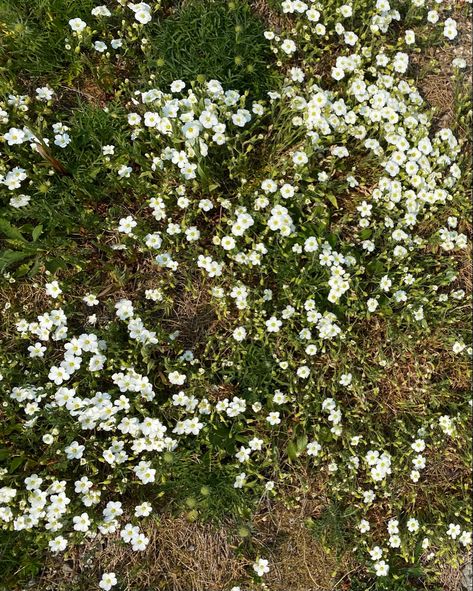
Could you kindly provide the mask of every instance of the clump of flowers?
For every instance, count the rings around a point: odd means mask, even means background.
[[[112,132],[98,152],[102,188],[114,187],[137,200],[104,217],[110,260],[152,270],[150,284],[130,283],[119,295],[87,286],[78,296],[59,275],[42,283],[49,308],[16,318],[17,361],[4,360],[5,409],[21,433],[22,443],[32,437],[44,462],[34,460],[21,472],[1,473],[0,522],[4,529],[42,533],[51,552],[58,554],[94,535],[119,533],[120,541],[139,553],[149,546],[144,520],[157,512],[155,492],[169,479],[169,464],[204,455],[219,465],[232,494],[258,498],[283,494],[287,463],[299,461],[326,478],[334,498],[350,507],[356,520],[353,539],[370,575],[385,578],[410,564],[441,560],[449,548],[471,545],[468,509],[460,504],[450,513],[425,518],[417,503],[435,453],[454,445],[465,426],[465,408],[459,403],[448,409],[437,403],[438,383],[420,416],[394,417],[391,425],[378,426],[375,419],[387,360],[356,361],[360,324],[385,323],[416,339],[439,317],[460,306],[466,291],[458,288],[454,256],[468,247],[468,238],[452,208],[461,190],[461,145],[450,128],[435,129],[422,96],[407,75],[417,32],[410,28],[392,44],[386,42],[402,15],[386,0],[379,0],[365,14],[350,3],[331,5],[284,0],[281,10],[295,20],[291,31],[267,31],[282,76],[279,86],[257,101],[212,79],[187,84],[177,79],[167,88],[128,89],[123,104],[107,106],[105,112],[122,126],[127,142],[116,142]],[[24,193],[54,174],[26,164],[75,143],[76,131],[63,121],[49,122],[55,90],[42,85],[32,97],[11,94],[2,110],[3,140],[8,158],[0,177],[8,192],[10,210],[26,209],[34,198]],[[68,22],[75,43],[108,58],[110,49],[124,52],[137,40],[146,45],[145,30],[160,4],[119,2],[117,7],[96,6],[90,17],[103,25],[103,34],[78,17]],[[185,326],[171,321],[169,312],[187,290],[212,311],[205,339],[186,339]],[[452,40],[457,33],[454,19],[442,21],[429,2],[411,3],[423,19]],[[327,71],[316,75],[312,63],[323,40],[337,50]],[[256,580],[272,572],[269,558],[256,558],[251,571]],[[471,354],[469,345],[457,335],[447,343],[453,356]],[[106,591],[118,584],[115,572],[104,572],[98,586]],[[137,488],[150,495],[138,505],[129,505]],[[283,142],[272,127],[284,129],[289,139]],[[123,16],[123,25],[103,24]],[[343,206],[350,194],[352,207]]]

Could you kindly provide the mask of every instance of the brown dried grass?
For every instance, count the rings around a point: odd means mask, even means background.
[[[320,473],[316,479],[300,472],[294,475],[299,482],[292,492],[288,487],[286,502],[268,500],[254,520],[253,542],[260,548],[260,554],[271,560],[271,570],[265,577],[265,582],[272,591],[331,591],[349,589],[349,574],[354,571],[352,559],[347,552],[338,557],[335,549],[326,547],[316,539],[305,524],[307,520],[318,518],[328,505],[327,490],[327,479]]]
[[[451,16],[457,21],[459,34],[455,42],[438,47],[432,47],[412,58],[418,72],[416,83],[421,93],[427,101],[435,110],[435,121],[438,127],[449,127],[455,124],[455,88],[452,63],[453,59],[460,57],[465,59],[468,65],[467,72],[464,71],[465,79],[470,79],[472,66],[471,55],[471,44],[472,26],[465,0],[451,0],[445,3],[445,7],[452,11]],[[469,130],[460,130],[463,137],[470,137]]]
[[[131,547],[121,542],[118,535],[97,538],[83,547],[71,552],[66,562],[60,559],[52,559],[46,566],[36,588],[42,591],[62,591],[67,589],[77,591],[90,591],[90,582],[99,579],[102,572],[115,572],[124,591],[218,591],[228,588],[231,583],[245,576],[246,561],[235,552],[236,543],[227,528],[189,522],[183,517],[164,517],[158,521],[148,523],[145,533],[151,539],[145,552],[134,552]]]
[[[262,21],[272,30],[287,30],[292,28],[292,22],[289,17],[281,12],[278,12],[271,8],[267,0],[251,0],[250,5],[254,13],[261,18]]]

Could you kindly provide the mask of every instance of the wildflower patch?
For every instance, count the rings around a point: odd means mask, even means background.
[[[457,7],[443,2],[302,2],[191,1],[175,7],[169,2],[78,3],[77,9],[47,0],[43,3],[61,14],[46,33],[61,43],[62,72],[26,68],[26,81],[10,73],[2,82],[8,92],[0,103],[2,217],[0,221],[3,323],[0,358],[1,414],[0,529],[7,546],[6,589],[32,581],[40,590],[50,560],[66,560],[80,548],[94,548],[86,582],[75,573],[55,583],[79,589],[181,589],[180,579],[202,591],[242,591],[293,588],[309,591],[306,574],[295,582],[294,573],[303,568],[313,584],[333,589],[440,589],[445,563],[458,568],[471,547],[470,398],[467,380],[472,349],[468,328],[468,175],[469,143],[462,134],[466,60],[455,58],[452,68],[458,95],[458,128],[441,127],[413,77],[413,54],[458,40]],[[228,528],[223,554],[233,564],[225,581],[208,573],[209,581],[169,575],[149,567],[149,554],[155,552],[158,523],[182,518],[198,527]],[[322,565],[291,566],[291,544],[282,556],[277,536],[270,541],[262,523],[285,522],[286,512],[306,557],[312,542]],[[100,563],[98,545],[132,556],[133,566],[109,558]],[[17,30],[10,15],[6,48]]]

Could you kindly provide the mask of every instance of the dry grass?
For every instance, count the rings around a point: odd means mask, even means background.
[[[469,581],[465,580],[464,571],[465,567],[469,564],[471,565],[472,558],[471,555],[465,557],[465,561],[461,568],[455,568],[449,565],[444,565],[439,574],[439,580],[443,587],[444,591],[471,591],[472,586],[471,583],[471,577]]]
[[[283,30],[287,30],[292,28],[292,21],[288,16],[271,8],[268,0],[251,0],[250,5],[255,14],[258,15],[269,28],[276,31]]]
[[[139,553],[133,551],[119,539],[119,534],[97,537],[79,548],[71,549],[65,557],[50,557],[34,587],[35,591],[90,591],[90,581],[98,579],[103,572],[114,571],[119,578],[121,591],[223,591],[238,583],[246,588],[252,584],[252,561],[245,556],[258,555],[270,559],[271,571],[264,579],[270,591],[346,591],[350,588],[349,575],[355,571],[352,559],[347,553],[338,556],[335,549],[316,539],[305,524],[309,519],[316,520],[328,507],[327,476],[310,477],[304,470],[296,470],[286,489],[283,501],[264,498],[251,528],[251,539],[237,535],[238,525],[232,520],[218,526],[188,521],[184,516],[176,517],[164,514],[157,520],[143,522],[143,531],[151,539],[146,551]]]
[[[365,388],[361,392],[354,390],[339,393],[340,399],[344,405],[353,408],[357,406],[365,411],[369,408],[386,424],[398,415],[413,413],[417,416],[425,415],[428,410],[425,403],[428,399],[430,408],[462,399],[470,389],[471,369],[468,358],[456,356],[448,346],[449,338],[440,328],[417,340],[401,340],[398,335],[395,340],[387,321],[376,316],[362,321],[357,336],[357,346],[348,351],[348,360],[354,366],[359,366],[361,350],[364,362],[360,370],[367,383],[372,383],[375,387],[371,390]],[[448,375],[448,389],[443,385]],[[383,368],[379,362],[385,363]]]
[[[37,287],[45,282],[38,278],[38,284],[29,282],[22,281],[10,283],[5,282],[0,288],[0,313],[1,317],[0,330],[0,339],[6,342],[1,345],[6,347],[8,342],[14,342],[14,336],[18,336],[14,325],[17,320],[16,313],[21,312],[26,317],[37,314],[47,309],[50,304],[50,298],[46,294],[43,288]]]
[[[451,66],[446,55],[442,54],[443,66],[436,66],[435,70],[428,73],[424,73],[425,68],[429,68],[430,63],[438,59],[437,53],[433,50],[429,50],[419,56],[418,63],[421,73],[417,81],[417,85],[427,102],[435,109],[435,121],[439,127],[450,127],[454,119],[454,103],[455,95],[452,80]]]
[[[354,571],[351,557],[346,552],[339,556],[335,548],[329,547],[317,539],[306,525],[307,521],[316,521],[328,506],[327,477],[321,474],[315,478],[299,469],[294,475],[294,483],[292,487],[288,486],[284,497],[285,501],[265,501],[254,521],[253,542],[258,548],[258,552],[269,559],[272,565],[271,570],[265,577],[265,582],[272,591],[339,591],[349,588],[349,574]]]
[[[448,127],[456,123],[455,118],[455,89],[452,62],[455,58],[462,58],[466,60],[468,66],[465,74],[466,78],[470,78],[472,65],[471,56],[471,41],[472,27],[470,19],[467,14],[467,3],[463,0],[451,0],[445,5],[452,9],[452,17],[457,21],[459,34],[455,42],[441,47],[432,47],[412,58],[418,72],[416,83],[421,93],[427,101],[435,110],[435,122],[438,127]],[[460,130],[462,137],[469,137],[469,129]]]
[[[445,349],[445,343],[439,335],[432,334],[426,342],[420,342],[411,350],[400,351],[394,358],[393,362],[385,372],[385,377],[380,385],[384,403],[388,405],[394,413],[401,411],[411,410],[423,415],[426,395],[435,396],[432,387],[449,376],[449,391],[448,396],[450,401],[456,392],[466,392],[469,388],[469,364],[467,359],[461,359]]]
[[[247,562],[236,553],[236,541],[226,528],[188,522],[185,518],[164,517],[160,521],[148,525],[145,533],[151,539],[146,551],[138,553],[120,541],[118,535],[97,538],[80,549],[74,550],[65,562],[60,558],[51,560],[45,567],[44,571],[35,588],[42,591],[62,591],[74,589],[74,591],[90,591],[90,580],[96,580],[101,572],[114,571],[120,578],[123,591],[220,591],[229,587],[231,582],[244,577]]]
[[[209,288],[204,280],[197,276],[190,286],[187,286],[182,282],[176,286],[175,295],[171,318],[165,321],[165,326],[170,332],[179,331],[178,341],[186,348],[194,348],[196,344],[204,342],[206,337],[216,320],[216,314],[210,302]]]
[[[242,540],[235,535],[236,525],[230,522],[221,527],[189,522],[183,517],[167,517],[146,526],[145,533],[151,540],[145,552],[137,553],[119,540],[119,536],[98,537],[84,546],[70,551],[66,560],[51,557],[33,587],[38,591],[89,591],[90,580],[97,580],[103,572],[116,571],[124,591],[220,591],[227,589],[237,581],[250,584],[251,563],[238,551]],[[267,503],[255,519],[252,543],[257,546],[259,555],[271,558],[272,570],[264,579],[272,591],[340,591],[349,589],[349,576],[353,566],[348,555],[337,557],[335,553],[316,541],[304,524],[305,519],[318,516],[323,507],[323,501],[312,492],[303,498],[296,508],[288,508],[281,503]]]

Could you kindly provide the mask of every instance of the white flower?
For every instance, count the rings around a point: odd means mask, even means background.
[[[413,482],[418,482],[420,478],[420,472],[417,470],[412,470],[410,473],[410,477]]]
[[[240,342],[244,340],[247,336],[247,332],[245,328],[240,326],[240,327],[235,328],[233,332],[233,337],[236,341]]]
[[[389,571],[389,565],[383,560],[379,561],[374,564],[375,571],[377,576],[387,576]]]
[[[87,513],[83,512],[81,515],[73,517],[73,528],[75,531],[86,532],[89,530],[91,522],[89,517]]]
[[[139,23],[145,24],[151,20],[151,6],[144,2],[134,4],[129,2],[128,6],[135,14],[135,18]]]
[[[239,109],[236,113],[232,115],[232,120],[233,124],[239,127],[244,127],[246,123],[250,121],[251,119],[251,115],[248,110],[244,109]]]
[[[406,72],[409,64],[409,56],[405,53],[401,52],[397,52],[399,53],[396,53],[393,61],[393,66],[396,72],[400,73],[402,74]]]
[[[467,63],[465,59],[461,58],[454,58],[452,61],[452,66],[455,68],[463,69],[467,67]]]
[[[55,383],[57,385],[61,385],[65,381],[69,379],[69,374],[63,367],[53,366],[50,369],[48,376],[48,379]]]
[[[71,138],[68,133],[60,133],[55,135],[55,137],[54,144],[58,146],[59,147],[64,148],[72,142]]]
[[[289,39],[285,39],[280,46],[282,51],[289,55],[293,54],[296,50],[296,45],[294,41]]]
[[[171,384],[178,385],[182,385],[184,384],[186,380],[186,376],[185,374],[181,374],[177,371],[175,371],[168,374],[168,378]]]
[[[233,237],[229,236],[224,236],[221,240],[221,245],[224,250],[231,250],[235,248],[236,244],[236,243]]]
[[[369,531],[370,529],[370,525],[368,521],[364,519],[362,519],[358,527],[361,533],[365,533]]]
[[[372,560],[376,561],[383,557],[383,553],[382,549],[378,546],[375,546],[372,550],[369,551],[370,557],[371,555]]]
[[[344,386],[347,386],[351,384],[352,380],[352,374],[350,373],[346,373],[348,374],[342,374],[340,378],[339,383]]]
[[[236,476],[234,484],[234,488],[242,488],[246,481],[246,473],[243,472]]]
[[[62,551],[66,548],[68,543],[67,540],[62,536],[60,535],[54,538],[55,539],[50,540],[48,544],[50,549],[53,553],[56,553]]]
[[[138,517],[145,517],[150,515],[152,511],[152,507],[150,503],[148,502],[144,502],[141,504],[136,506],[135,509],[135,516]]]
[[[444,36],[451,40],[455,39],[458,33],[457,28],[457,24],[455,20],[451,18],[446,19],[446,20],[444,24],[444,28],[443,32]]]
[[[78,441],[73,441],[71,444],[64,449],[67,459],[78,459],[82,458],[85,447],[84,445],[79,445]]]
[[[30,202],[31,198],[30,196],[24,194],[20,194],[11,198],[9,202],[11,206],[17,209],[18,209],[25,206]]]
[[[93,45],[95,50],[101,53],[105,52],[107,48],[107,46],[104,42],[100,41],[95,41]]]
[[[460,526],[457,524],[450,523],[447,531],[447,535],[453,539],[455,540],[460,534],[461,530]]]
[[[83,31],[87,25],[84,21],[79,18],[76,18],[69,20],[69,26],[71,27],[72,31],[79,33]]]
[[[281,325],[282,327],[282,322],[274,316],[273,315],[270,319],[265,322],[266,326],[267,332],[271,333],[275,332],[279,332]]]
[[[414,31],[410,30],[406,30],[405,33],[405,40],[406,44],[410,45],[415,43],[415,35]]]
[[[132,216],[128,216],[125,218],[121,218],[119,221],[118,231],[122,233],[124,233],[128,235],[131,235],[133,231],[133,228],[136,227],[137,223],[133,218]]]
[[[135,19],[139,22],[143,24],[145,24],[151,21],[152,19],[150,12],[144,10],[140,10],[140,11],[135,12]]]
[[[310,370],[308,366],[304,365],[297,368],[296,374],[297,376],[303,379],[306,379],[310,374]]]
[[[466,347],[466,345],[465,344],[458,341],[455,341],[452,347],[452,351],[456,354],[461,353]]]
[[[47,102],[47,101],[51,100],[54,94],[54,91],[47,86],[43,87],[36,88],[36,91],[37,99],[43,101]]]
[[[241,463],[247,462],[250,458],[251,450],[242,446],[241,446],[239,451],[235,454],[236,459]]]
[[[109,591],[111,588],[117,584],[117,579],[115,573],[112,572],[108,572],[103,574],[99,583],[99,587],[105,591]]]
[[[383,276],[380,282],[380,288],[384,291],[388,292],[392,284],[392,282],[386,274],[385,276]]]
[[[305,164],[309,161],[307,154],[303,151],[297,151],[293,156],[293,161],[296,166],[300,166]]]
[[[316,441],[312,441],[307,444],[307,454],[314,457],[318,455],[321,449],[322,449],[320,444]]]
[[[266,420],[270,425],[274,426],[281,423],[280,414],[280,413],[276,411],[277,412],[270,412],[268,416],[267,415]]]
[[[41,344],[40,342],[36,342],[35,344],[28,347],[28,349],[31,358],[42,357],[44,356],[44,352],[46,351],[46,347]]]
[[[189,121],[182,126],[181,130],[186,139],[194,139],[198,137],[201,131],[202,127],[201,123],[198,121]]]
[[[176,93],[181,92],[186,86],[185,82],[181,80],[176,80],[171,83],[170,88],[171,92]]]
[[[25,140],[25,132],[17,128],[11,127],[8,132],[4,134],[4,138],[10,146],[20,144]]]
[[[94,294],[88,293],[90,294],[85,295],[82,299],[87,306],[91,307],[99,304],[99,300],[97,298]]]
[[[107,16],[107,17],[111,16],[111,13],[109,9],[104,5],[99,5],[101,6],[94,7],[90,13],[94,16]]]
[[[261,558],[260,558],[253,564],[253,568],[256,573],[260,577],[269,572],[269,568],[268,564],[269,564],[268,560]]]
[[[375,494],[373,490],[363,491],[363,502],[366,504],[372,503],[375,499],[376,498]]]
[[[266,179],[262,181],[261,186],[262,190],[266,193],[275,193],[277,190],[277,184],[271,179]]]
[[[414,518],[410,518],[407,522],[407,524],[406,525],[408,530],[413,533],[417,532],[419,528],[419,522]]]
[[[113,155],[115,151],[115,146],[113,145],[104,145],[102,148],[102,154],[105,155]]]
[[[368,308],[368,312],[374,312],[379,305],[379,303],[377,299],[373,298],[369,298],[367,302],[366,303]]]
[[[117,172],[118,176],[121,178],[129,178],[132,171],[132,168],[128,166],[124,165],[122,165]]]

